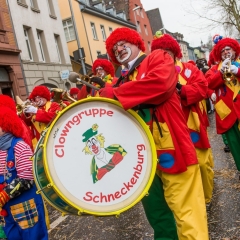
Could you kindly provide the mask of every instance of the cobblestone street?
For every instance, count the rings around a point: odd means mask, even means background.
[[[240,240],[240,207],[239,203],[240,199],[240,191],[239,176],[230,153],[225,153],[223,149],[224,145],[220,135],[216,135],[214,114],[209,115],[211,126],[209,129],[209,135],[213,152],[215,164],[214,168],[215,172],[214,185],[214,194],[211,207],[208,213],[208,219],[210,238],[212,240]],[[145,216],[141,203],[139,203],[129,210],[121,214],[119,218],[113,217],[96,217],[90,216],[84,217],[68,216],[61,222],[61,213],[49,206],[49,210],[50,220],[53,227],[49,232],[50,240],[121,240],[125,239],[136,240],[153,240],[153,232]],[[52,223],[56,223],[60,222],[58,225]]]

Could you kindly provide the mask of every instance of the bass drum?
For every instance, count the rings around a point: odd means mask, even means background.
[[[157,159],[155,147],[153,139],[148,127],[143,120],[139,117],[137,113],[131,110],[125,111],[117,101],[108,99],[95,97],[82,100],[72,104],[59,113],[41,138],[36,149],[34,157],[34,175],[38,190],[46,201],[64,214],[70,214],[77,215],[88,214],[100,216],[118,215],[134,206],[137,203],[147,194],[155,174]]]

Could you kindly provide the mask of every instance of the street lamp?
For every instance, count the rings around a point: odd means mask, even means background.
[[[139,6],[136,7],[131,10],[134,12],[134,16],[136,27],[137,25],[137,30],[139,31],[137,23],[135,11],[141,7]]]

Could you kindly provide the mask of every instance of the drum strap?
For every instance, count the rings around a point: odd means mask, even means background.
[[[135,68],[139,66],[141,62],[145,59],[147,55],[145,54],[144,54],[140,56],[133,65],[126,76],[120,76],[115,85],[112,86],[115,87],[119,87],[120,83],[125,79],[128,79],[129,75],[131,75],[135,69]]]

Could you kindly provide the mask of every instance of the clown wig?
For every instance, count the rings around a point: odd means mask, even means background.
[[[51,93],[50,92],[46,86],[36,86],[33,90],[29,97],[30,100],[34,100],[37,96],[45,98],[48,102],[49,101],[51,97]]]
[[[7,107],[9,108],[16,113],[16,105],[13,99],[10,97],[6,95],[1,94],[0,97],[0,107],[5,106],[3,107]]]
[[[224,38],[220,40],[219,40],[214,47],[214,60],[218,62],[222,60],[221,52],[223,48],[227,47],[226,46],[230,47],[234,50],[236,55],[235,56],[235,60],[240,54],[240,46],[237,40],[230,38]]]
[[[138,32],[129,28],[123,27],[122,27],[114,30],[106,40],[106,49],[108,54],[110,58],[114,63],[119,64],[119,63],[116,58],[113,49],[114,45],[118,43],[120,41],[125,41],[135,45],[138,46],[139,49],[144,52],[145,50],[144,42],[143,42],[142,38],[138,33]]]
[[[70,91],[70,95],[73,96],[74,94],[78,94],[79,90],[78,88],[71,88]]]
[[[4,132],[13,134],[13,135],[17,137],[21,137],[23,132],[23,127],[21,120],[17,115],[16,113],[12,111],[9,107],[1,106],[0,107],[0,126]]]
[[[151,51],[158,49],[168,50],[172,52],[176,58],[181,59],[182,57],[182,55],[180,47],[178,43],[173,37],[168,34],[165,34],[161,36],[160,37],[153,40],[151,46]]]
[[[93,70],[94,75],[96,75],[96,68],[98,67],[102,67],[106,73],[111,75],[113,78],[114,74],[114,67],[112,63],[106,59],[98,59],[96,60],[95,60],[92,67],[92,72]]]

